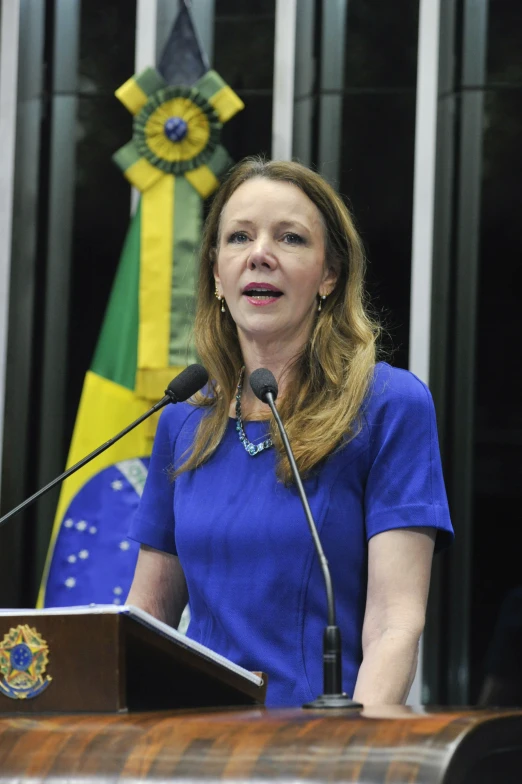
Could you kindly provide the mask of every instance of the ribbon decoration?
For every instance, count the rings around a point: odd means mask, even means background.
[[[244,107],[243,102],[215,71],[209,70],[191,86],[169,85],[156,68],[149,68],[125,82],[116,92],[116,96],[134,116],[132,140],[115,153],[113,158],[131,184],[141,192],[141,254],[139,300],[139,325],[136,394],[148,400],[159,398],[175,372],[196,359],[193,349],[188,347],[195,307],[196,257],[202,225],[202,202],[219,186],[219,178],[231,165],[232,161],[220,141],[222,125]]]

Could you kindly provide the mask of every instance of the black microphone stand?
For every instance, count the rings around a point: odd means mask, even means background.
[[[317,552],[325,583],[327,597],[328,615],[328,624],[325,629],[323,640],[323,694],[311,702],[304,704],[302,708],[313,709],[362,709],[363,705],[351,699],[347,694],[342,691],[342,661],[341,638],[340,630],[336,623],[335,603],[331,578],[328,562],[325,556],[290,444],[283,424],[276,408],[272,391],[265,391],[264,400],[269,406],[279,429],[287,454],[310,530]]]
[[[59,483],[67,478],[107,449],[150,416],[170,403],[176,403],[185,401],[199,390],[208,380],[208,373],[201,365],[193,364],[186,368],[172,380],[165,391],[164,397],[155,404],[147,411],[119,433],[61,474],[9,512],[0,518],[0,527],[13,516],[31,504]]]
[[[68,469],[21,503],[16,507],[0,518],[0,526],[7,522],[10,518],[34,502],[40,497],[46,493],[59,483],[74,473],[107,449],[146,419],[153,414],[169,403],[173,402],[173,398],[167,394],[150,409],[118,434],[89,454],[77,463]]]

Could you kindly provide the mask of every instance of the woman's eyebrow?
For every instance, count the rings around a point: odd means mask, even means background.
[[[222,235],[222,230],[230,231],[239,228],[250,228],[256,226],[256,222],[251,220],[251,219],[239,217],[232,217],[226,221],[224,226],[219,229],[218,240]],[[300,221],[295,219],[290,220],[284,220],[278,221],[274,224],[278,231],[290,229],[291,230],[298,230],[310,235],[311,228]]]
[[[251,220],[246,218],[232,218],[227,222],[237,224],[254,226],[254,222]]]
[[[308,226],[307,226],[300,221],[295,219],[290,220],[285,220],[277,221],[276,225],[281,228],[285,228],[289,227],[298,226],[302,227],[304,229],[308,230]],[[228,220],[226,224],[237,224],[253,226],[255,225],[255,221],[253,221],[247,218],[233,217]]]
[[[291,228],[296,226],[301,227],[304,231],[309,231],[309,227],[299,221],[294,219],[294,220],[287,221],[289,220],[279,221],[277,224],[278,227],[283,228]]]

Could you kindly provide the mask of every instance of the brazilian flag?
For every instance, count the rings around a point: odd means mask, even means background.
[[[64,482],[58,505],[51,543],[37,606],[62,606],[94,602],[105,603],[120,603],[132,579],[137,553],[137,544],[126,539],[126,531],[145,482],[153,432],[147,422],[137,428]],[[98,446],[109,439],[148,409],[149,402],[135,393],[139,320],[138,298],[140,266],[140,212],[137,212],[130,225],[91,369],[86,374],[67,464],[73,465]],[[101,566],[109,563],[112,568],[106,569]]]
[[[220,143],[222,125],[244,106],[239,98],[215,71],[210,70],[198,42],[187,6],[183,1],[157,69],[151,67],[129,79],[115,94],[134,117],[132,139],[113,156],[124,175],[141,193],[140,204],[129,228],[92,365],[86,375],[67,463],[70,467],[128,425],[161,398],[170,380],[187,365],[197,360],[189,342],[194,313],[197,251],[200,239],[204,199],[212,193],[232,161]],[[133,576],[139,546],[125,537],[144,485],[157,421],[157,413],[63,483],[37,606],[41,607],[124,602]]]

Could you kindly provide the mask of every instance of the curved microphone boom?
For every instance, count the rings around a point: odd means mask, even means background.
[[[0,526],[13,516],[31,504],[59,483],[81,468],[104,451],[146,419],[170,403],[176,403],[185,401],[193,395],[208,382],[208,374],[204,367],[195,363],[186,368],[170,382],[165,392],[165,396],[146,412],[115,436],[92,452],[6,514],[0,518]]]
[[[342,655],[340,630],[336,623],[335,600],[329,567],[310,508],[295,459],[282,421],[275,405],[278,392],[278,385],[272,373],[264,368],[259,368],[251,374],[250,385],[257,398],[269,405],[279,429],[314,543],[325,582],[328,612],[328,624],[325,629],[323,640],[323,694],[311,702],[304,705],[303,708],[314,708],[361,709],[363,705],[351,699],[342,690]]]

